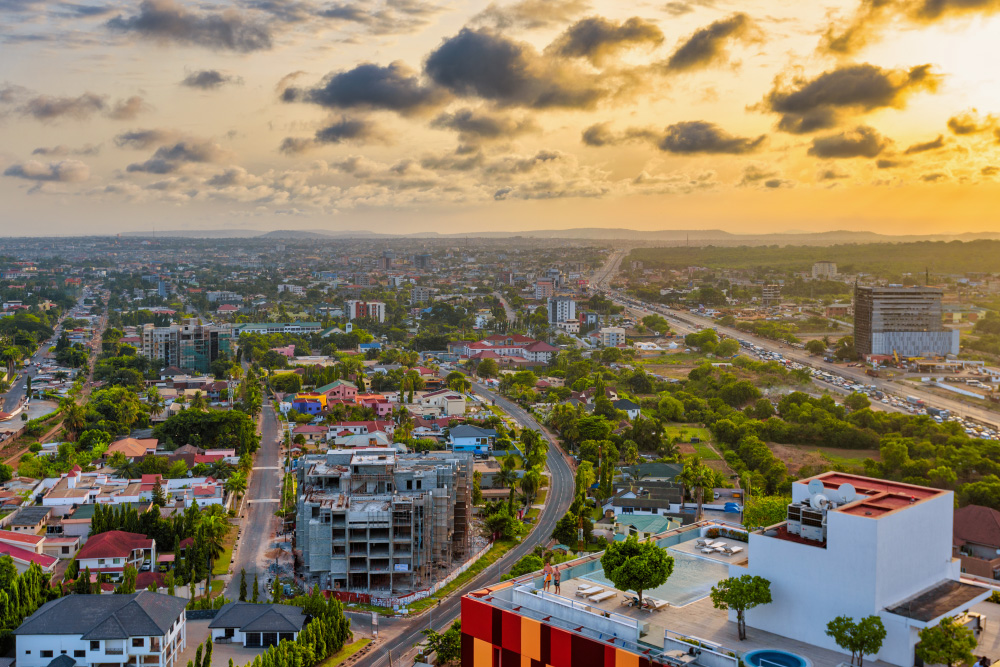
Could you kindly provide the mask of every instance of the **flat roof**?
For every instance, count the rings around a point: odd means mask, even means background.
[[[914,498],[919,501],[944,494],[943,490],[898,482],[884,480],[846,473],[831,471],[797,481],[796,483],[806,485],[814,479],[819,479],[827,489],[837,489],[843,484],[848,483],[852,485],[859,494],[870,496],[887,493],[903,495]]]
[[[923,622],[928,622],[940,617],[960,610],[984,596],[992,592],[990,588],[965,583],[960,581],[948,580],[903,601],[892,607],[886,608],[890,613]]]

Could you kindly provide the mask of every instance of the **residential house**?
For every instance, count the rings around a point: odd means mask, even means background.
[[[341,421],[330,425],[328,431],[328,439],[332,439],[338,436],[348,434],[369,434],[377,431],[381,431],[391,436],[395,428],[395,424],[390,421]]]
[[[305,622],[305,616],[300,607],[280,604],[260,604],[248,602],[229,602],[221,607],[209,625],[212,642],[238,643],[248,648],[255,648],[275,646],[281,641],[295,641]]]
[[[4,530],[0,530],[0,556],[6,555],[11,557],[18,572],[23,574],[34,562],[41,567],[43,572],[52,573],[58,560],[56,557],[43,553],[43,547],[46,537],[39,535],[35,535]]]
[[[117,581],[122,576],[126,565],[131,565],[137,570],[141,569],[144,563],[156,563],[155,540],[141,534],[118,531],[108,531],[90,537],[87,542],[79,551],[76,559],[81,570],[89,567],[92,572],[104,573]]]
[[[38,534],[41,530],[49,521],[52,511],[50,507],[28,506],[18,510],[7,526],[14,532],[23,533]]]
[[[453,451],[462,452],[487,453],[494,445],[497,432],[493,429],[486,429],[470,425],[459,425],[450,429],[448,441]]]
[[[110,444],[104,455],[105,460],[110,460],[115,453],[120,453],[130,460],[138,460],[148,455],[155,455],[158,443],[157,438],[146,438],[140,439],[127,437]]]
[[[143,590],[132,594],[108,595],[69,595],[47,602],[21,624],[15,632],[17,666],[22,667],[47,667],[53,664],[59,667],[125,667],[129,665],[154,665],[160,667],[174,667],[179,655],[186,647],[185,599]]]
[[[426,408],[436,409],[438,415],[443,416],[452,417],[464,415],[466,411],[466,400],[464,394],[448,389],[425,393],[420,399],[420,403]]]
[[[315,443],[324,441],[328,431],[326,426],[315,424],[306,424],[297,426],[292,430],[293,438],[300,435],[304,437],[307,443]]]
[[[354,401],[358,391],[357,387],[354,383],[344,380],[337,380],[329,384],[323,386],[316,389],[316,393],[325,394],[328,399],[338,399]]]
[[[612,402],[612,406],[616,409],[627,413],[629,420],[635,420],[641,413],[641,407],[629,399],[620,399]]]
[[[961,571],[965,576],[993,581],[1000,580],[1000,512],[991,508],[975,505],[969,505],[955,510],[953,532],[953,555],[961,560]]]
[[[613,524],[614,532],[614,540],[623,541],[630,536],[635,536],[639,541],[643,541],[653,536],[674,528],[679,528],[682,522],[678,519],[673,519],[665,516],[652,514],[622,514],[615,517]]]

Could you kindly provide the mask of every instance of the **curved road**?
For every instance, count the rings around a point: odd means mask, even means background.
[[[412,647],[424,639],[421,630],[431,627],[440,632],[446,630],[460,613],[460,600],[462,596],[498,580],[502,570],[508,569],[519,559],[533,550],[536,545],[548,542],[557,522],[567,511],[571,503],[574,486],[574,473],[555,441],[544,432],[533,418],[524,410],[478,383],[473,383],[476,392],[493,400],[523,427],[539,431],[549,442],[547,465],[551,474],[548,494],[534,530],[517,546],[506,553],[497,563],[478,575],[464,587],[445,598],[432,611],[429,618],[419,617],[412,619],[382,620],[383,633],[392,632],[392,638],[377,646],[377,650],[355,663],[359,667],[385,667],[389,665],[390,654],[394,665]]]

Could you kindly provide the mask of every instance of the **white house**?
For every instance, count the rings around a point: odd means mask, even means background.
[[[492,447],[496,438],[496,431],[492,429],[485,429],[469,425],[459,425],[450,429],[448,441],[454,451],[459,452],[487,453]]]
[[[77,554],[77,562],[81,571],[89,567],[92,573],[100,572],[105,573],[112,579],[120,579],[127,564],[139,571],[145,562],[156,563],[155,541],[141,534],[122,531],[109,531],[91,536]]]
[[[221,607],[209,626],[212,642],[230,642],[253,648],[274,646],[283,640],[295,641],[304,624],[305,616],[300,607],[278,604],[260,604],[244,602],[230,602]]]
[[[426,393],[420,399],[420,404],[427,408],[436,409],[441,416],[460,416],[465,414],[466,408],[466,403],[465,396],[461,393],[447,389]]]
[[[627,399],[620,399],[613,401],[613,408],[626,412],[630,420],[635,420],[641,413],[641,407],[632,401]]]
[[[773,602],[747,611],[746,625],[831,650],[841,650],[825,632],[827,622],[842,614],[857,619],[871,615],[880,616],[888,634],[876,659],[903,667],[913,666],[919,629],[938,624],[943,617],[958,615],[989,596],[991,589],[960,582],[960,562],[952,556],[954,497],[953,492],[835,472],[829,472],[793,483],[787,521],[749,534],[749,565],[730,565],[730,576],[756,575],[769,579]]]
[[[68,595],[46,603],[22,623],[16,631],[16,660],[19,667],[47,667],[54,659],[64,657],[63,663],[68,665],[95,666],[156,665],[160,667],[173,667],[177,657],[186,647],[185,599],[143,590],[133,594],[107,595]]]
[[[18,572],[23,573],[34,563],[38,564],[42,571],[51,574],[54,570],[58,558],[43,551],[46,538],[42,536],[5,530],[0,530],[0,556],[6,555],[10,556]]]

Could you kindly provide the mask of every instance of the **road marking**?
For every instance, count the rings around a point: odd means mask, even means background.
[[[276,503],[280,502],[280,499],[253,499],[248,501],[248,504],[263,503]]]
[[[281,469],[277,466],[263,466],[259,467],[253,467],[252,470],[277,470]]]

